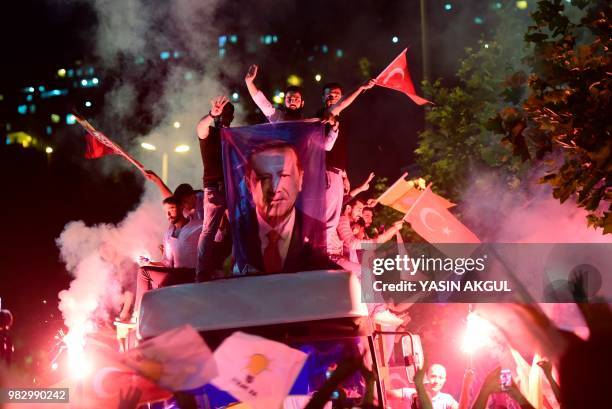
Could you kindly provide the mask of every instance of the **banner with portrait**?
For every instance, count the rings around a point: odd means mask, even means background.
[[[324,126],[319,120],[304,120],[222,129],[222,141],[223,161],[229,217],[233,239],[235,263],[234,274],[239,275],[304,271],[327,268],[322,256],[325,248],[325,192],[326,186],[325,169]]]

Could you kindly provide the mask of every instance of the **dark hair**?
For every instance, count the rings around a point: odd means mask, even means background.
[[[301,87],[297,86],[288,86],[285,90],[285,95],[291,92],[294,93],[299,93],[301,97],[302,95],[303,97],[303,92]]]
[[[358,226],[365,228],[366,224],[364,219],[361,217],[359,217],[356,221],[352,223],[352,226],[356,225],[360,225]]]
[[[326,83],[323,87],[322,90],[324,93],[326,89],[332,90],[333,89],[340,89],[342,93],[343,92],[343,88],[342,87],[339,83],[335,82],[328,82],[330,83]]]
[[[180,206],[181,202],[181,200],[175,196],[169,196],[163,200],[163,204],[173,205],[178,206]]]
[[[175,190],[173,194],[173,196],[180,200],[184,199],[185,197],[196,193],[192,186],[190,184],[184,183],[178,186]]]
[[[366,206],[362,211],[363,212],[368,211],[372,212],[373,216],[374,215],[374,211],[373,208],[369,207]]]

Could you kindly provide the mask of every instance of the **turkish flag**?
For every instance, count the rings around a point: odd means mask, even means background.
[[[376,79],[376,83],[377,85],[393,89],[404,93],[414,101],[417,105],[423,105],[431,102],[417,95],[409,72],[407,59],[406,55],[407,49],[404,49],[391,63],[391,64],[380,73]]]
[[[413,230],[430,243],[480,243],[479,238],[456,218],[440,201],[438,196],[433,193],[428,187],[416,201],[411,212],[406,215],[406,220],[410,223]]]
[[[85,348],[85,357],[91,366],[90,372],[78,380],[68,377],[59,383],[51,386],[61,388],[69,388],[70,401],[74,406],[82,409],[105,408],[117,408],[122,398],[130,388],[137,389],[141,392],[137,399],[138,404],[142,404],[166,400],[172,397],[172,392],[164,389],[151,380],[141,375],[123,363],[123,355],[99,342],[89,341]]]
[[[377,199],[379,203],[393,208],[403,213],[407,213],[421,195],[422,191],[409,182],[405,180],[406,172],[394,183]],[[429,193],[438,201],[439,205],[445,208],[449,208],[455,206],[455,204],[440,196],[432,192]]]
[[[85,136],[86,144],[85,159],[94,159],[113,154],[120,154],[114,149],[106,145],[101,142],[95,137],[88,133]]]

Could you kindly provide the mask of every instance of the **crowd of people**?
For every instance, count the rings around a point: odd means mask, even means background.
[[[323,86],[322,105],[313,115],[325,125],[325,167],[323,171],[326,181],[323,228],[325,249],[316,248],[305,257],[303,252],[299,253],[300,265],[293,266],[290,248],[298,234],[287,227],[289,218],[292,226],[302,226],[290,217],[309,217],[293,207],[302,183],[300,161],[292,146],[265,146],[249,156],[249,187],[256,208],[259,225],[260,246],[256,249],[261,262],[256,266],[249,266],[248,273],[265,273],[288,272],[313,269],[345,269],[360,275],[360,250],[363,244],[385,242],[395,237],[401,241],[399,231],[404,223],[400,220],[391,226],[375,226],[375,200],[361,197],[370,188],[373,173],[359,186],[352,189],[347,173],[347,142],[349,138],[340,128],[340,114],[362,94],[376,84],[375,80],[370,80],[347,95],[339,83],[329,83]],[[163,197],[163,207],[169,226],[163,238],[163,256],[159,261],[141,257],[136,292],[135,317],[143,294],[150,289],[181,283],[210,281],[231,274],[233,262],[221,144],[221,129],[231,126],[234,118],[234,107],[227,96],[219,96],[211,100],[210,111],[196,125],[203,165],[203,190],[197,190],[187,184],[181,184],[172,192],[153,171],[146,171],[145,176],[158,187]],[[303,92],[299,87],[289,86],[284,91],[284,101],[281,107],[273,106],[255,84],[259,68],[252,64],[245,77],[247,89],[260,111],[271,122],[305,120]],[[125,307],[119,317],[123,320],[131,319]],[[275,161],[273,155],[282,156],[282,161]],[[301,248],[309,243],[299,243]],[[270,217],[277,211],[277,217]],[[306,259],[313,262],[304,264]]]

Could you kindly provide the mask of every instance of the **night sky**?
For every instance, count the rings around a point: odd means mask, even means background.
[[[81,220],[88,224],[120,221],[142,194],[142,178],[133,170],[124,170],[102,173],[99,164],[85,162],[80,155],[81,143],[60,135],[63,141],[50,160],[42,151],[0,144],[0,184],[3,188],[0,217],[4,232],[0,254],[0,293],[3,308],[9,308],[15,316],[14,336],[17,361],[32,354],[49,347],[53,333],[63,324],[57,309],[57,293],[68,285],[70,278],[59,259],[55,241],[68,221]],[[410,67],[415,84],[422,80],[420,32],[418,1],[315,0],[290,2],[265,0],[261,2],[221,2],[215,13],[213,30],[221,34],[235,32],[242,36],[271,33],[279,35],[279,45],[270,51],[249,52],[231,56],[232,67],[220,81],[229,89],[237,89],[248,97],[242,76],[251,62],[261,64],[263,73],[258,82],[267,94],[275,87],[283,87],[282,78],[295,71],[307,76],[314,70],[324,72],[326,80],[341,81],[349,90],[365,80],[359,68],[359,58],[367,57],[371,65],[371,75],[375,75],[405,47],[409,47]],[[95,50],[97,29],[100,19],[91,2],[50,0],[42,1],[30,0],[3,4],[0,13],[0,40],[1,60],[0,93],[10,95],[31,82],[44,81],[60,67],[81,59],[100,62]],[[343,131],[350,135],[349,174],[354,185],[371,171],[390,178],[398,178],[402,168],[412,165],[418,130],[424,129],[423,110],[402,94],[376,87],[359,99],[343,116]],[[452,76],[465,47],[472,45],[491,28],[490,2],[453,2],[429,1],[432,76],[453,84]],[[322,59],[314,69],[306,63],[316,44],[329,44],[330,48],[343,48],[344,56],[333,64]],[[307,113],[314,113],[319,106],[321,85],[311,79],[304,82]],[[181,44],[181,39],[172,35],[174,29],[161,22],[160,31],[170,33],[165,39]],[[112,125],[104,122],[103,104],[97,112],[98,123],[103,127]],[[248,100],[243,102],[246,112],[254,111],[254,104]],[[474,17],[486,15],[485,24],[474,24]],[[454,4],[451,13],[444,10],[444,3]],[[162,2],[151,1],[151,8],[160,7]],[[256,122],[259,117],[250,115],[247,121]],[[145,85],[140,92],[154,92]],[[209,110],[203,102],[202,115]],[[161,69],[155,78],[165,76]],[[159,52],[152,43],[153,55]],[[217,44],[214,37],[208,46]],[[8,120],[0,117],[0,125]],[[400,40],[392,43],[394,35]],[[145,112],[147,107],[136,107]]]

